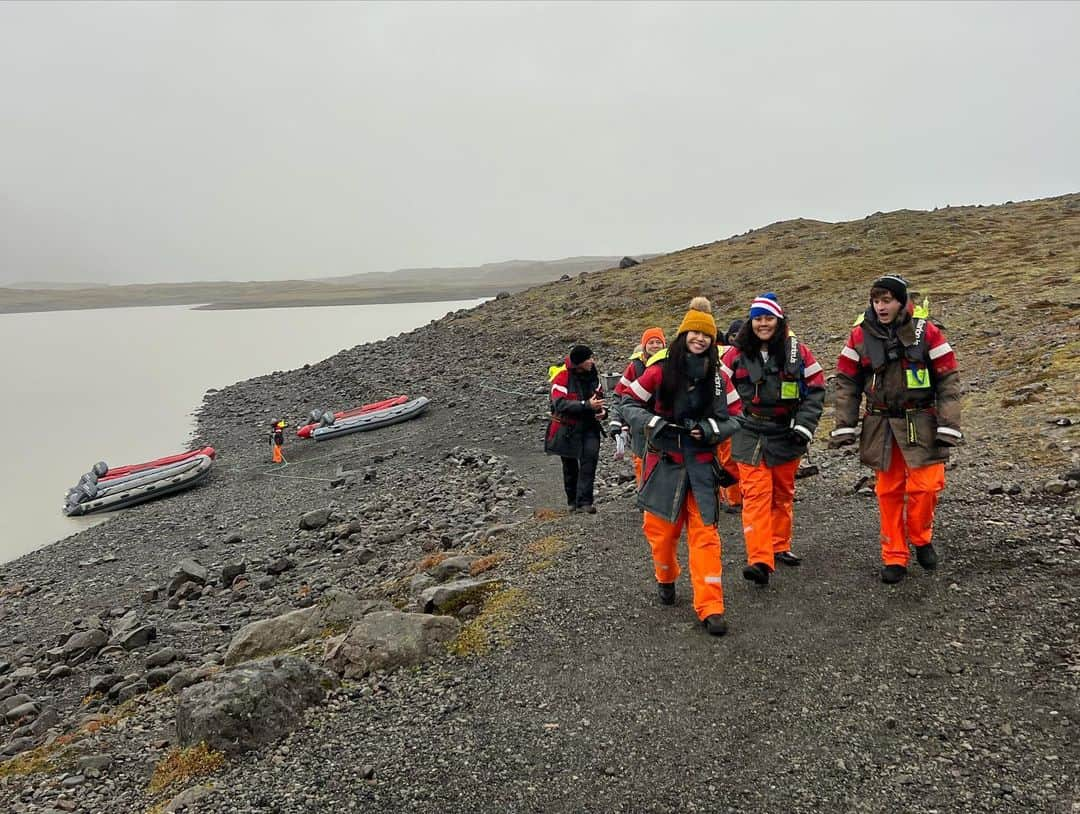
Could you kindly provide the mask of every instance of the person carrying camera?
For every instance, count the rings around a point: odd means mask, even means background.
[[[680,573],[676,550],[684,526],[687,532],[694,611],[711,635],[722,636],[727,632],[722,585],[721,542],[717,527],[719,504],[717,492],[725,478],[716,457],[716,446],[735,431],[738,424],[729,417],[725,397],[716,393],[720,373],[716,342],[717,330],[708,299],[695,297],[664,359],[646,367],[642,375],[631,383],[620,410],[634,433],[640,433],[647,443],[637,504],[644,512],[644,532],[651,549],[660,603],[674,605],[676,581]]]

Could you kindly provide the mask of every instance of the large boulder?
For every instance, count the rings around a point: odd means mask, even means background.
[[[389,603],[370,600],[362,600],[345,591],[331,590],[326,593],[316,605],[284,614],[274,618],[253,622],[241,628],[233,638],[225,655],[225,665],[231,666],[244,661],[279,652],[319,636],[325,631],[341,629],[370,612],[393,608]]]
[[[460,623],[454,617],[409,613],[394,610],[370,613],[352,625],[345,634],[332,640],[328,645],[325,662],[331,669],[347,678],[360,677],[377,670],[391,671],[401,667],[414,665],[444,650],[445,644],[456,636],[460,629]]]
[[[178,702],[176,724],[178,742],[184,747],[205,742],[209,748],[234,755],[275,741],[289,732],[299,723],[306,708],[323,701],[328,691],[337,684],[331,674],[301,658],[293,656],[281,656],[246,663],[215,675],[208,680],[183,691]]]

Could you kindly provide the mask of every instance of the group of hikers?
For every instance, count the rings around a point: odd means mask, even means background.
[[[717,527],[720,511],[741,512],[747,562],[743,577],[764,586],[778,564],[796,568],[802,561],[792,550],[793,503],[796,471],[816,431],[825,403],[826,375],[809,348],[798,340],[776,295],[770,292],[753,299],[746,320],[738,320],[720,337],[708,299],[695,297],[669,346],[662,328],[649,327],[609,399],[604,392],[590,347],[576,344],[561,365],[550,370],[550,420],[544,450],[561,457],[566,498],[571,511],[594,513],[593,487],[602,434],[625,438],[633,455],[644,534],[651,549],[659,602],[674,605],[680,568],[675,549],[686,528],[694,611],[712,636],[727,633],[722,585],[721,542]],[[829,436],[830,448],[859,443],[860,461],[876,470],[883,583],[898,584],[907,574],[910,542],[920,567],[930,570],[938,564],[931,531],[949,449],[962,440],[957,359],[940,326],[915,310],[904,278],[887,274],[871,283],[868,306],[850,333],[837,362],[835,382],[835,428]]]

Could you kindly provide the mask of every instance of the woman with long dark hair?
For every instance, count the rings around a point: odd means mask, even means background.
[[[641,433],[647,442],[637,505],[644,510],[644,531],[651,548],[660,603],[671,606],[675,601],[675,584],[680,572],[676,551],[683,528],[687,528],[689,562],[695,612],[710,634],[720,636],[727,632],[721,578],[721,541],[716,527],[719,509],[717,492],[723,478],[716,457],[716,446],[736,430],[736,422],[729,417],[725,397],[717,394],[717,382],[721,377],[716,343],[717,331],[708,299],[699,296],[693,300],[664,359],[647,367],[641,376],[631,383],[621,411],[635,433]]]
[[[747,556],[743,577],[758,584],[767,584],[776,562],[797,567],[802,561],[792,551],[794,481],[799,462],[813,437],[823,409],[825,390],[825,374],[808,347],[795,338],[775,294],[769,292],[753,300],[748,318],[721,361],[721,369],[729,377],[735,390],[728,395],[730,411],[738,417],[739,429],[732,439],[731,457],[738,465],[742,504],[742,517]]]

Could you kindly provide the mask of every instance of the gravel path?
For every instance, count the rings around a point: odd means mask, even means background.
[[[40,773],[0,775],[0,811],[145,811],[198,781],[216,789],[196,805],[199,812],[422,811],[958,811],[1073,811],[1077,810],[1080,539],[1068,500],[1041,494],[1033,472],[1005,471],[1020,493],[988,495],[988,481],[1000,468],[976,446],[960,453],[938,514],[939,569],[888,588],[878,581],[874,499],[853,489],[864,472],[848,452],[813,451],[821,474],[798,481],[795,548],[806,560],[761,590],[740,578],[743,550],[737,516],[721,518],[730,635],[714,640],[694,620],[685,574],[675,607],[659,606],[625,464],[613,462],[604,445],[597,516],[549,511],[562,505],[558,461],[538,453],[544,389],[526,377],[540,356],[446,364],[475,327],[454,322],[400,339],[351,350],[312,368],[248,381],[209,395],[200,418],[200,437],[218,445],[222,462],[207,485],[171,500],[132,509],[95,528],[3,567],[0,577],[1,660],[27,669],[16,689],[58,712],[53,735],[79,727],[78,755],[109,758],[102,771],[69,762]],[[333,586],[373,598],[405,598],[421,558],[445,550],[502,555],[491,574],[506,580],[518,601],[494,631],[488,653],[441,657],[420,667],[343,684],[286,739],[160,793],[147,790],[152,771],[175,743],[175,698],[167,692],[136,694],[129,703],[86,697],[92,676],[109,671],[143,681],[146,655],[166,646],[178,649],[183,667],[218,664],[233,633],[246,622],[304,606]],[[324,445],[286,445],[290,467],[271,472],[260,433],[270,418],[394,393],[425,393],[435,405],[422,420]],[[73,666],[71,675],[47,679],[46,650],[65,640],[92,616],[114,622],[129,612],[157,629],[154,644]],[[249,585],[241,590],[212,587],[171,609],[161,591],[177,561],[194,556],[215,577],[226,564],[245,562]],[[332,511],[323,529],[299,530],[298,518],[322,507]],[[121,711],[125,714],[88,733],[85,722]],[[344,536],[330,530],[352,521],[362,530]],[[283,557],[292,565],[274,576],[266,568]]]

